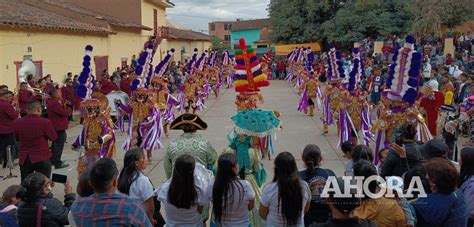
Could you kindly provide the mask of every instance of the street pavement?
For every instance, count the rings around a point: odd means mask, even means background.
[[[275,152],[272,156],[272,160],[262,160],[268,175],[267,183],[273,179],[273,159],[279,152],[288,151],[294,155],[300,171],[304,169],[304,164],[301,159],[302,151],[307,144],[315,144],[319,146],[323,155],[322,167],[331,169],[339,176],[344,175],[344,165],[346,161],[341,152],[337,147],[338,139],[335,127],[331,127],[328,135],[322,135],[322,124],[318,110],[313,118],[296,111],[299,98],[294,88],[284,81],[271,81],[271,86],[262,88],[264,103],[260,108],[280,111],[283,128],[277,135],[274,144]],[[208,139],[219,154],[229,146],[226,136],[234,127],[229,117],[236,113],[235,94],[234,90],[224,88],[217,99],[211,94],[205,104],[207,108],[200,114],[208,124],[208,130],[199,132]],[[144,172],[151,180],[156,188],[162,184],[165,178],[162,161],[169,142],[180,135],[182,131],[170,131],[170,138],[162,138],[163,149],[154,151],[153,161]],[[67,130],[68,137],[63,154],[63,160],[70,164],[70,168],[55,170],[54,167],[52,173],[67,174],[74,189],[77,184],[76,161],[77,153],[71,149],[71,145],[81,130],[80,125]],[[116,130],[117,146],[117,155],[115,159],[120,170],[122,166],[124,153],[120,148],[127,135]],[[19,169],[17,165],[13,171],[18,177],[4,180],[0,185],[0,194],[10,185],[20,183]],[[57,184],[52,188],[56,198],[63,198],[64,192],[64,186]],[[9,172],[5,170],[0,174],[5,175]]]

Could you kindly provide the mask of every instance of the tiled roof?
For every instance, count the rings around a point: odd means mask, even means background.
[[[210,40],[210,36],[202,33],[193,31],[191,30],[187,30],[170,27],[169,28],[169,34],[170,38],[168,39],[188,40],[199,41],[208,41]]]
[[[29,28],[51,30],[60,30],[76,32],[80,32],[101,33],[105,34],[113,32],[106,28],[76,21],[56,13],[45,11],[41,9],[20,0],[0,0],[0,22],[0,26],[4,26],[24,28]]]
[[[250,30],[255,29],[259,29],[270,26],[271,20],[268,18],[266,19],[246,20],[236,21],[232,23],[232,27],[231,31]]]
[[[92,11],[79,6],[77,6],[68,2],[64,0],[43,0],[48,3],[74,12],[93,17],[99,20],[103,20],[108,23],[112,25],[121,27],[130,28],[136,28],[146,30],[152,30],[152,28],[147,27],[140,24],[134,23],[134,22],[116,18],[101,14]]]
[[[111,34],[116,33],[105,26],[108,24],[120,27],[144,29],[151,30],[150,28],[128,21],[114,18],[109,16],[101,15],[86,9],[67,3],[62,0],[0,0],[0,26],[7,27],[25,28],[34,29],[49,30],[92,33],[101,34]]]

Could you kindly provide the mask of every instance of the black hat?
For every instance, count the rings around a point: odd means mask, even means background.
[[[420,153],[422,154],[425,159],[429,159],[439,157],[444,157],[443,155],[449,152],[449,148],[443,140],[439,139],[432,139],[420,147]]]
[[[170,129],[175,130],[181,130],[184,128],[181,126],[186,126],[191,125],[195,126],[198,130],[206,130],[207,128],[207,124],[199,115],[190,113],[184,113],[176,118],[170,125]]]

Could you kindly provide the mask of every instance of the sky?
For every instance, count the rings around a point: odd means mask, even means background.
[[[177,24],[190,29],[206,33],[208,32],[208,23],[214,21],[242,19],[253,19],[268,18],[268,13],[267,8],[270,0],[170,0],[175,4],[175,8],[167,8],[167,18]]]

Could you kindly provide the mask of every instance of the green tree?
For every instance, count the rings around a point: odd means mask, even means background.
[[[222,52],[223,50],[230,49],[230,47],[229,46],[224,44],[218,37],[214,36],[212,36],[210,42],[211,40],[211,49],[215,50],[219,50],[217,51]]]
[[[411,9],[414,16],[414,20],[412,28],[413,32],[419,35],[423,35],[431,33],[439,33],[441,30],[441,25],[445,25],[449,28],[452,28],[470,19],[474,19],[474,0],[414,0]]]
[[[343,7],[337,11],[336,15],[331,19],[325,22],[320,26],[324,37],[331,41],[338,42],[347,46],[356,41],[368,36],[374,38],[381,36],[393,34],[402,34],[408,32],[410,28],[411,15],[407,11],[407,6],[408,0],[360,0],[358,1],[345,3]]]

